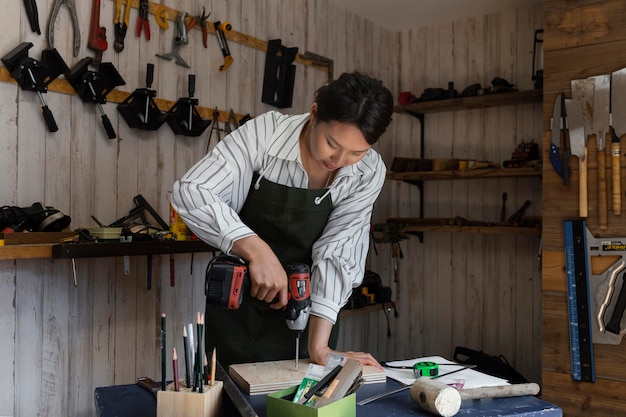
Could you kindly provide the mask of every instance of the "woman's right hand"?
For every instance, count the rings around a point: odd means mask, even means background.
[[[271,308],[276,309],[282,308],[287,304],[288,280],[286,272],[278,259],[272,250],[262,239],[257,236],[250,236],[238,240],[234,243],[231,252],[245,259],[248,263],[248,269],[251,282],[251,286],[250,295],[256,299],[271,303]]]

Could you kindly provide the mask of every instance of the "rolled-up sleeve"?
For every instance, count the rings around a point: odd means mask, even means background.
[[[354,169],[369,167],[367,171],[350,180],[338,183],[333,194],[339,196],[338,202],[333,200],[333,209],[323,233],[313,247],[313,265],[311,281],[311,292],[312,308],[310,313],[335,323],[340,310],[347,302],[354,288],[360,285],[363,279],[366,259],[369,248],[371,218],[373,206],[384,184],[386,168],[380,156],[372,151],[371,157],[363,164],[357,164]]]

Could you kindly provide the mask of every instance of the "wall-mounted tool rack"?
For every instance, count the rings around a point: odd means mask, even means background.
[[[244,45],[261,51],[266,52],[268,48],[268,42],[234,30],[225,32],[225,37],[230,41]],[[294,62],[321,70],[329,72],[329,79],[332,78],[333,61],[328,59],[324,59],[308,52],[305,54],[297,54]],[[66,79],[56,79],[48,86],[50,91],[68,94],[76,95],[75,91]],[[169,20],[174,22],[179,12],[178,10],[156,3],[150,1],[149,6],[149,13],[156,16],[157,6],[167,14]],[[131,93],[116,89],[107,94],[107,101],[118,104],[125,100]],[[158,107],[164,111],[172,107],[176,100],[169,100],[156,98],[155,101]],[[6,82],[15,83],[6,67],[0,66],[0,81]],[[213,117],[214,108],[196,107],[201,117],[209,119]],[[218,110],[220,122],[229,122],[230,111]],[[139,0],[131,0],[131,7],[135,9],[139,9]],[[208,34],[216,35],[215,28],[211,25],[207,25]],[[244,115],[236,114],[237,121],[245,116]],[[200,28],[197,24],[193,29],[200,30]]]

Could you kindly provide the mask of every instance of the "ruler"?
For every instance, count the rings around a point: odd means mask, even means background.
[[[576,381],[595,382],[595,377],[593,357],[592,331],[591,326],[588,277],[589,266],[587,262],[586,222],[582,220],[564,221],[565,252],[567,287],[567,294],[570,336],[570,346],[572,370],[572,379]]]

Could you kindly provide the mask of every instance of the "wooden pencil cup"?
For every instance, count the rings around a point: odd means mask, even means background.
[[[181,383],[179,391],[174,391],[173,384],[168,385],[165,391],[157,391],[157,417],[220,417],[222,414],[222,393],[223,385],[222,381],[215,381],[214,386],[206,385],[203,386],[203,393],[193,392],[191,388],[184,387],[184,383]]]

